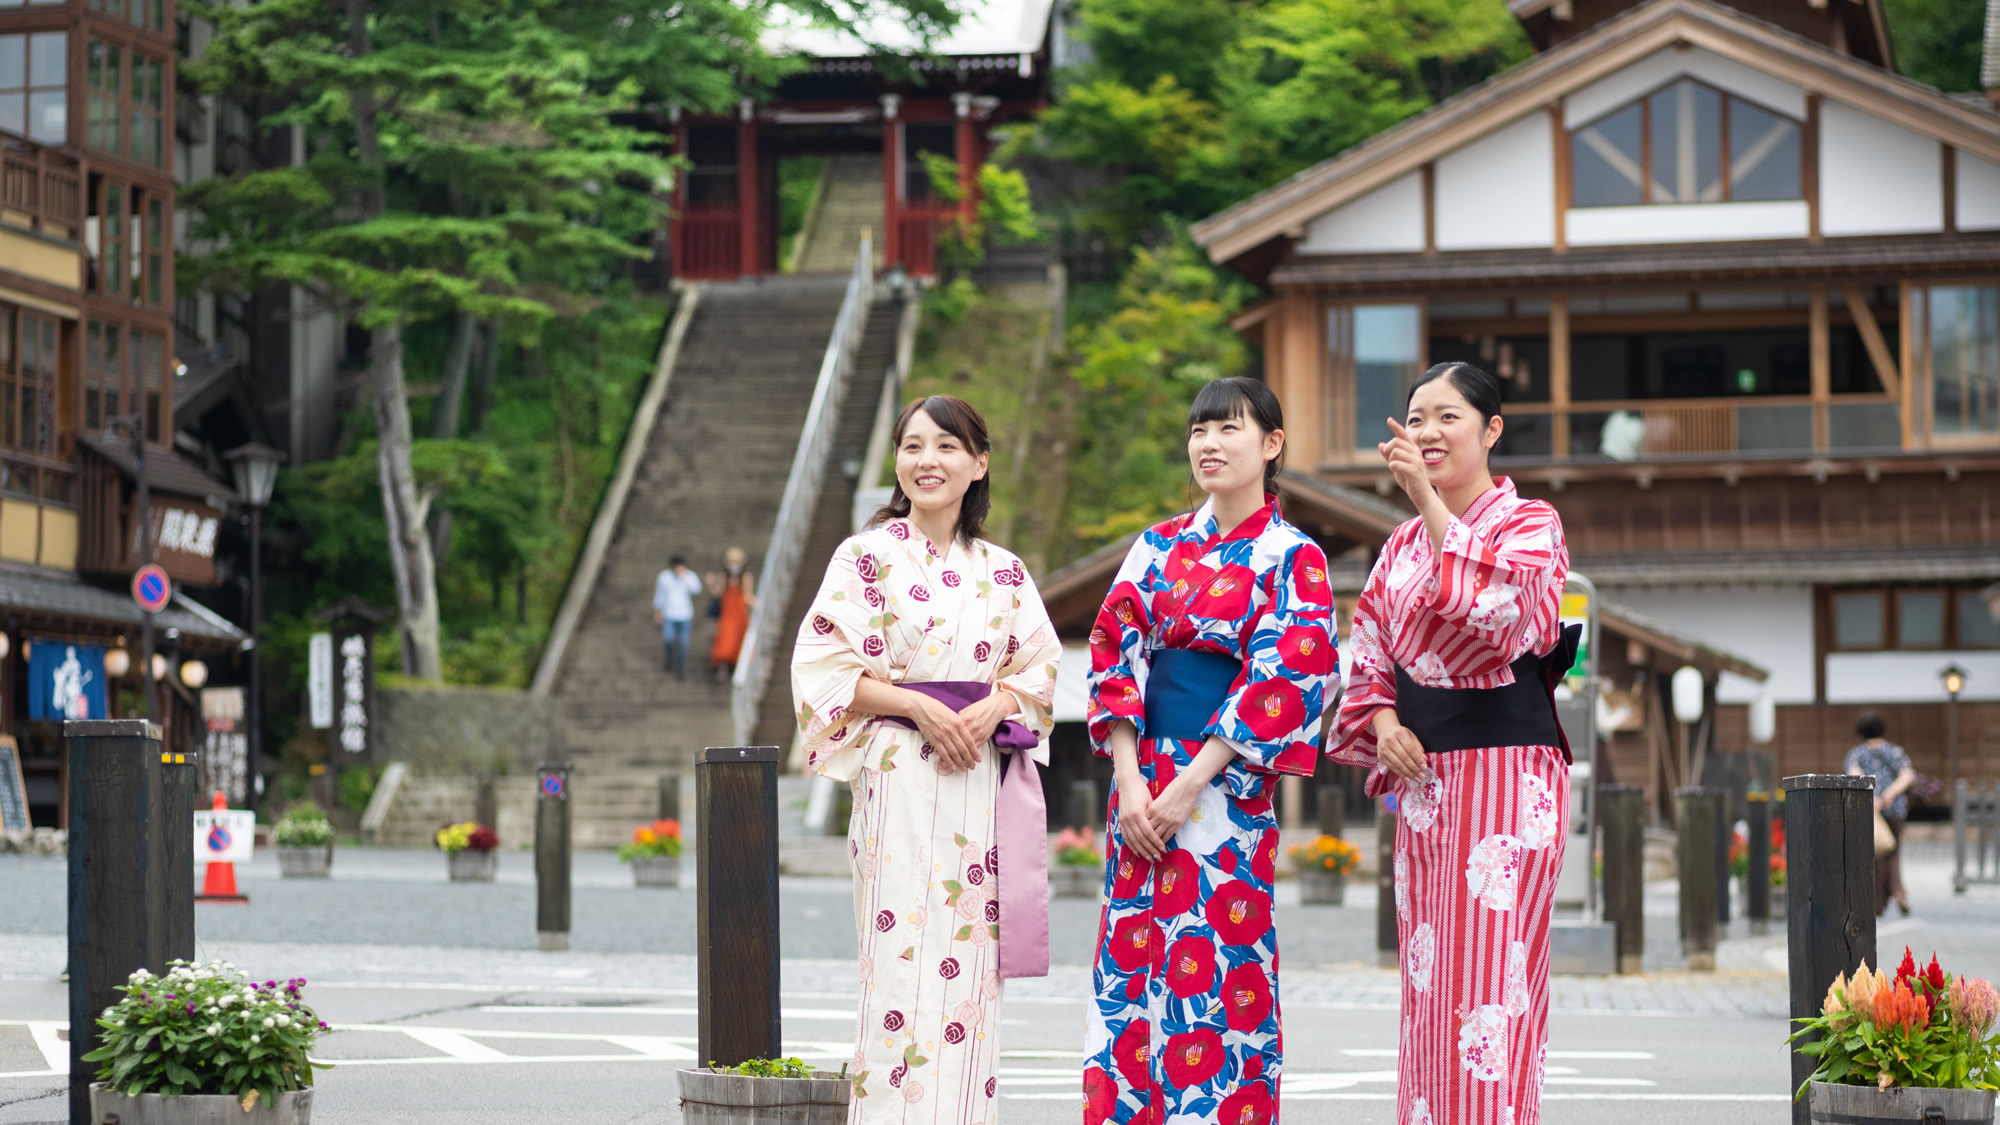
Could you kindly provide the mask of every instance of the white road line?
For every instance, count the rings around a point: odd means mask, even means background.
[[[495,1062],[511,1058],[494,1048],[474,1041],[458,1031],[440,1028],[411,1026],[399,1029],[413,1040],[443,1053],[458,1062]]]
[[[67,1022],[28,1022],[27,1029],[31,1038],[52,1070],[66,1074],[70,1068],[70,1043],[58,1037],[58,1032],[67,1028]]]

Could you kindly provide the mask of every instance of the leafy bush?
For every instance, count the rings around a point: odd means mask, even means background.
[[[380,776],[380,768],[373,766],[354,766],[341,770],[337,776],[336,799],[341,808],[358,815],[364,812],[371,800]]]
[[[2000,995],[1987,979],[1955,977],[1942,971],[1936,956],[1920,971],[1909,948],[1893,979],[1862,962],[1851,980],[1838,975],[1828,988],[1820,1015],[1793,1021],[1801,1026],[1789,1039],[1800,1053],[1821,1061],[1794,1097],[1803,1096],[1813,1082],[1889,1087],[2000,1089],[2000,1035],[1990,1035],[2000,1014]],[[1800,1043],[1816,1033],[1819,1039]]]
[[[228,962],[214,961],[198,966],[176,959],[164,977],[139,968],[119,990],[125,996],[97,1019],[102,1045],[83,1057],[99,1064],[97,1079],[129,1094],[210,1094],[241,1098],[245,1112],[286,1092],[311,1086],[314,1068],[329,1066],[308,1059],[314,1042],[329,1029],[301,999],[304,978],[256,983]]]
[[[837,1076],[809,1066],[796,1056],[782,1059],[752,1059],[735,1066],[722,1066],[711,1060],[708,1069],[716,1073],[755,1077],[805,1079]],[[847,1067],[844,1063],[837,1077],[847,1077]]]
[[[1056,842],[1056,864],[1063,866],[1078,866],[1082,867],[1101,866],[1104,862],[1104,856],[1097,850],[1093,828],[1086,827],[1079,830],[1066,828],[1059,833]]]
[[[301,801],[290,807],[274,827],[273,838],[278,847],[323,847],[332,841],[333,831],[325,813],[310,801]]]

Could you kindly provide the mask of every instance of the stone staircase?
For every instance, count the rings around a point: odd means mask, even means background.
[[[852,268],[860,245],[860,231],[865,227],[874,231],[875,265],[880,269],[882,252],[883,186],[882,162],[879,154],[838,154],[826,158],[819,201],[801,234],[801,245],[796,257],[796,274],[844,274]]]

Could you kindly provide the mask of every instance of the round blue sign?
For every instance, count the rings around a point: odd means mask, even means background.
[[[563,790],[563,780],[560,775],[552,774],[543,777],[541,784],[542,791],[547,796],[552,798],[562,796]]]
[[[212,852],[221,853],[228,850],[232,842],[232,835],[225,826],[220,823],[216,823],[211,828],[206,840],[207,846]]]
[[[132,596],[143,611],[158,612],[166,607],[171,597],[171,583],[165,571],[156,564],[147,564],[135,573],[132,584]]]

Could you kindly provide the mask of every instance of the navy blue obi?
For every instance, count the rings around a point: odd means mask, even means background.
[[[1243,671],[1242,660],[1219,652],[1160,648],[1151,654],[1144,701],[1145,737],[1200,741],[1207,737],[1207,730]]]

